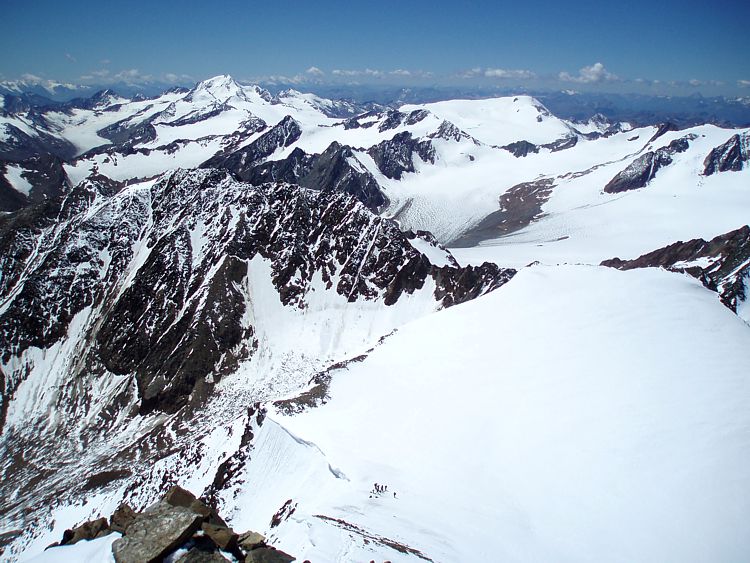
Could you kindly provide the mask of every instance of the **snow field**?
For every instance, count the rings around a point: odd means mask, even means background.
[[[501,560],[610,561],[740,561],[749,548],[750,482],[742,461],[750,455],[747,364],[750,336],[745,325],[715,300],[713,294],[688,277],[656,270],[622,272],[604,268],[580,266],[526,268],[502,290],[410,323],[391,336],[364,361],[334,374],[330,403],[297,416],[271,416],[294,437],[283,448],[257,443],[259,465],[249,462],[248,483],[263,482],[264,511],[284,497],[299,503],[296,513],[275,532],[281,547],[303,558],[341,561],[367,557],[415,561],[390,549],[335,532],[315,514],[339,518],[384,537],[401,540],[437,561]],[[386,483],[400,498],[368,498],[372,482]],[[252,514],[257,493],[248,492],[248,501],[238,500],[238,513]],[[325,470],[325,461],[346,476],[346,481]],[[279,433],[274,425],[262,431]]]

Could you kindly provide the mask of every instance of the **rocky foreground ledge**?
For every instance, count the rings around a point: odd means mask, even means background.
[[[229,561],[238,561],[248,563],[291,563],[295,558],[267,544],[263,535],[252,531],[238,534],[229,527],[214,509],[199,500],[189,491],[175,486],[159,501],[138,514],[124,503],[108,519],[104,517],[87,522],[71,530],[66,530],[61,541],[50,546],[48,550],[103,537],[112,533],[123,534],[112,545],[114,560],[118,563],[154,563],[166,561],[177,563],[219,563]]]

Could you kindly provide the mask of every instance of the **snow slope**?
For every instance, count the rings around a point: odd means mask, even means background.
[[[8,181],[13,187],[15,189],[27,197],[30,193],[33,186],[31,184],[27,179],[23,177],[24,168],[17,165],[7,165],[5,175]]]
[[[487,144],[501,146],[520,140],[525,140],[535,144],[549,143],[566,136],[575,134],[575,130],[565,122],[554,116],[535,98],[528,96],[517,96],[490,99],[470,100],[451,100],[419,105],[406,105],[401,107],[402,111],[412,111],[416,109],[426,109],[441,119],[451,122],[478,140]]]
[[[534,267],[523,270],[503,289],[469,303],[425,317],[399,329],[363,361],[334,373],[330,403],[297,416],[275,415],[261,428],[239,497],[225,501],[237,507],[236,527],[269,525],[267,515],[291,498],[298,505],[293,515],[271,533],[281,547],[303,559],[333,561],[371,560],[418,561],[418,556],[393,550],[383,538],[404,544],[437,561],[740,561],[750,549],[750,478],[747,474],[750,384],[747,370],[750,331],[703,287],[691,278],[655,270],[620,272],[602,267]],[[387,484],[390,492],[370,498],[373,482]]]

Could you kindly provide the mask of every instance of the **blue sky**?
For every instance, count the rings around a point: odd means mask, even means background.
[[[282,77],[296,82],[519,85],[613,91],[657,91],[750,92],[750,0],[632,0],[628,2],[590,1],[565,2],[555,1],[518,2],[457,0],[452,2],[382,0],[378,2],[190,1],[65,2],[3,0],[0,24],[0,78],[15,79],[28,75],[72,82],[96,83],[154,81],[187,83],[225,72],[243,81]]]

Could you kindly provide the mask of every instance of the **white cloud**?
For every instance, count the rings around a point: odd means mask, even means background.
[[[114,79],[118,81],[122,81],[129,84],[135,84],[144,82],[148,82],[152,80],[154,76],[147,74],[142,74],[139,70],[134,68],[121,71],[113,76]]]
[[[484,76],[486,77],[508,79],[528,79],[535,78],[536,74],[530,70],[520,69],[511,70],[496,68],[488,68],[484,70]]]
[[[77,59],[72,55],[69,53],[65,53],[65,58],[74,63],[77,63]]]
[[[311,66],[304,72],[308,75],[316,77],[321,77],[325,75],[325,72],[323,71],[319,68],[315,66]]]
[[[44,81],[45,80],[36,75],[30,73],[26,73],[21,75],[21,79],[26,82],[33,83],[40,83]]]
[[[468,79],[477,77],[483,75],[483,69],[480,67],[476,67],[463,71],[458,75],[462,78],[466,78]]]
[[[461,72],[456,76],[466,79],[471,79],[483,77],[487,78],[510,79],[520,79],[524,80],[536,78],[538,76],[533,71],[524,69],[513,69],[491,68],[474,67]]]
[[[163,76],[164,81],[171,83],[186,82],[191,82],[195,80],[191,75],[185,74],[165,73]]]
[[[572,75],[567,72],[560,72],[558,77],[561,81],[583,83],[598,83],[608,81],[618,81],[619,79],[616,75],[607,71],[603,64],[599,62],[592,65],[584,67],[580,69],[578,75]]]
[[[350,70],[334,69],[331,73],[337,76],[352,77],[356,77],[365,76],[379,78],[386,74],[382,71],[367,68],[363,70]]]
[[[738,80],[737,83],[738,86],[742,88],[749,88],[750,86],[750,80]]]
[[[705,84],[703,81],[696,79],[690,79],[688,83],[692,86],[697,87]]]
[[[412,72],[408,70],[404,69],[396,69],[392,71],[389,74],[397,76],[406,76],[404,77],[412,76]]]

